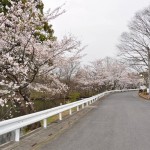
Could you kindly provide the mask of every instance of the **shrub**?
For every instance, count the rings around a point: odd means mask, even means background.
[[[69,97],[70,101],[73,102],[79,99],[80,95],[80,93],[78,92],[71,92],[68,97]]]

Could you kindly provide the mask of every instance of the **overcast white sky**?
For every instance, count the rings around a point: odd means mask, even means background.
[[[88,45],[84,52],[87,54],[83,60],[85,62],[100,58],[104,58],[106,56],[114,56],[117,52],[116,45],[120,36],[122,32],[127,31],[127,27],[128,23],[132,18],[137,11],[142,9],[150,5],[150,0],[43,0],[46,9],[51,8],[53,9],[65,3],[64,8],[67,12],[53,21],[52,24],[55,31],[55,35],[59,38],[66,34],[70,33],[82,41],[83,45]]]

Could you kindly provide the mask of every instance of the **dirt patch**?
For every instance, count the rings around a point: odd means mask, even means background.
[[[150,100],[150,95],[142,93],[139,93],[139,95],[142,99],[143,98],[147,100]]]

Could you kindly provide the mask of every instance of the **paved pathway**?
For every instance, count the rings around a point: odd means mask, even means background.
[[[137,92],[127,92],[121,93],[113,94],[105,98],[95,109],[95,110],[89,113],[81,119],[71,128],[60,136],[48,143],[45,143],[45,145],[41,145],[41,150],[150,150],[150,102],[137,97]]]

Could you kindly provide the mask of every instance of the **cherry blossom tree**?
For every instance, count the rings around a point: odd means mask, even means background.
[[[127,67],[127,65],[122,64],[120,61],[109,57],[107,57],[103,59],[99,59],[94,61],[80,69],[77,76],[78,77],[77,80],[79,84],[80,88],[81,88],[85,91],[88,91],[85,93],[91,93],[92,95],[98,93],[102,92],[106,90],[110,90],[128,88],[134,88],[138,86],[140,81],[139,75]]]
[[[57,76],[52,71],[57,67],[60,60],[66,53],[70,53],[79,49],[80,45],[78,41],[71,36],[64,36],[62,40],[56,40],[45,28],[48,22],[60,15],[64,12],[60,7],[55,9],[54,11],[48,11],[44,16],[40,9],[37,9],[37,6],[41,5],[42,2],[39,0],[13,1],[9,1],[11,7],[6,7],[8,13],[1,12],[0,15],[0,90],[0,105],[3,106],[10,102],[15,106],[28,107],[30,112],[24,112],[25,114],[31,112],[35,112],[34,106],[31,100],[29,99],[30,89],[39,90],[43,91],[48,90],[51,94],[55,94],[67,90],[67,87],[59,81]],[[49,82],[41,83],[37,79],[43,76],[47,77]]]

